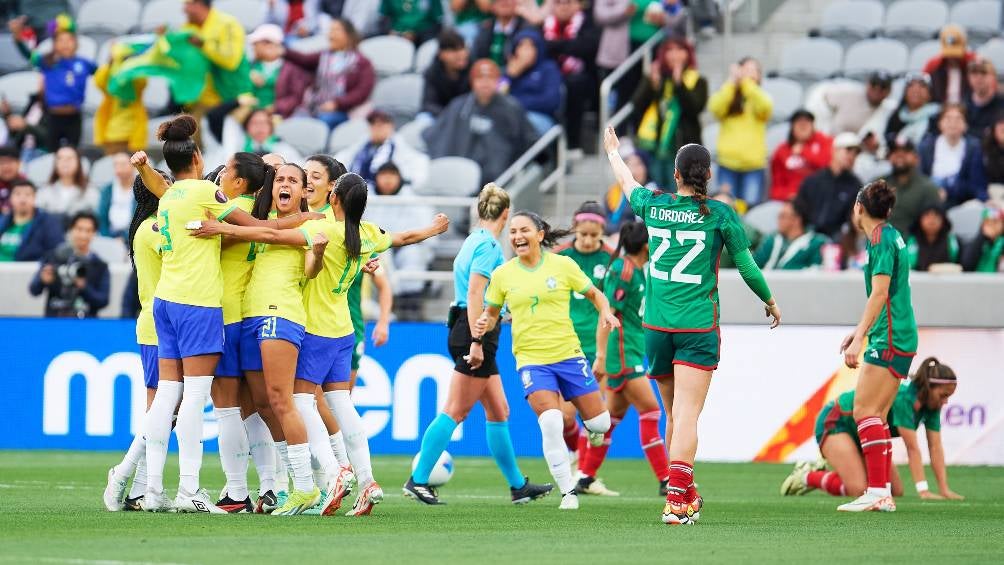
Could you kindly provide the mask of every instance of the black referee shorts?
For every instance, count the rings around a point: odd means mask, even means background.
[[[472,338],[467,316],[467,308],[452,307],[450,317],[452,324],[449,329],[448,342],[448,350],[455,363],[454,370],[459,373],[473,377],[486,378],[499,373],[496,360],[500,330],[498,325],[482,338],[482,347],[484,354],[484,360],[481,366],[473,370],[463,356],[469,355]]]

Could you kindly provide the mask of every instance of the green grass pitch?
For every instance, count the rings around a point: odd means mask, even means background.
[[[999,468],[950,468],[952,488],[968,497],[964,502],[921,502],[913,493],[899,500],[896,514],[839,514],[834,510],[839,500],[819,493],[787,499],[778,495],[779,482],[788,474],[789,465],[698,463],[696,479],[707,504],[700,523],[692,527],[667,527],[660,522],[662,499],[644,460],[609,460],[600,472],[609,487],[622,491],[620,498],[582,497],[579,512],[560,512],[556,495],[525,506],[513,507],[499,473],[489,458],[457,458],[455,478],[440,494],[449,505],[430,509],[402,497],[399,490],[408,475],[410,457],[377,457],[375,473],[388,496],[367,518],[179,515],[105,512],[100,501],[107,470],[121,455],[116,453],[0,452],[0,563],[107,564],[141,563],[281,563],[285,565],[312,562],[355,564],[392,563],[407,565],[422,563],[565,563],[588,564],[621,563],[837,563],[1001,563],[1004,552],[1004,472]],[[224,482],[217,457],[206,454],[202,483],[216,492]],[[522,468],[538,481],[549,479],[543,459],[524,459]],[[177,482],[176,458],[171,457],[166,474],[170,491]]]

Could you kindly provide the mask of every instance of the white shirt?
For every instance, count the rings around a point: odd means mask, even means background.
[[[109,228],[111,232],[127,231],[132,221],[134,203],[132,187],[122,187],[117,180],[112,183],[111,190],[111,200],[108,215]]]
[[[92,188],[88,188],[82,191],[78,187],[71,185],[65,185],[57,181],[55,184],[48,185],[39,189],[36,198],[36,206],[51,213],[64,214],[69,216],[83,210],[95,211],[98,204],[99,196],[96,190]]]
[[[957,175],[961,168],[965,151],[965,142],[964,138],[960,138],[954,146],[950,145],[947,139],[942,134],[936,139],[932,167],[931,177],[937,181]]]

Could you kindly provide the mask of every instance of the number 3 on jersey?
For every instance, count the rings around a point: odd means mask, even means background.
[[[172,241],[170,233],[169,216],[167,209],[159,213],[161,219],[159,231],[162,236],[162,240],[161,251],[172,251],[173,249]]]
[[[668,272],[659,268],[660,261],[671,246],[674,233],[669,229],[649,227],[648,232],[653,244],[658,239],[658,244],[652,252],[649,271],[652,277],[656,279],[687,284],[701,284],[702,276],[698,274],[687,274],[683,271],[697,258],[706,247],[705,243],[706,233],[702,231],[688,231],[684,230],[676,231],[675,238],[678,244],[685,245],[689,240],[694,243],[683,258]]]

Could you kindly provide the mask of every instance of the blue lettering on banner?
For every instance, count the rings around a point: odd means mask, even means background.
[[[0,370],[6,390],[0,398],[0,409],[14,433],[0,434],[0,449],[42,449],[121,450],[127,448],[135,432],[140,430],[147,401],[138,346],[135,342],[135,322],[128,320],[0,319]],[[375,454],[413,454],[419,451],[423,432],[445,403],[454,365],[446,351],[447,327],[437,323],[396,323],[392,325],[388,344],[378,348],[368,341],[353,395]],[[518,456],[541,456],[540,435],[536,417],[524,399],[523,383],[516,371],[511,349],[510,327],[505,325],[501,334],[498,361],[510,408],[510,430]],[[455,432],[448,448],[453,455],[488,455],[484,411],[478,404]],[[615,457],[641,457],[636,419],[629,417],[618,428],[619,441],[614,441],[609,455]],[[206,405],[204,435],[206,451],[216,451],[218,430],[210,403]]]

